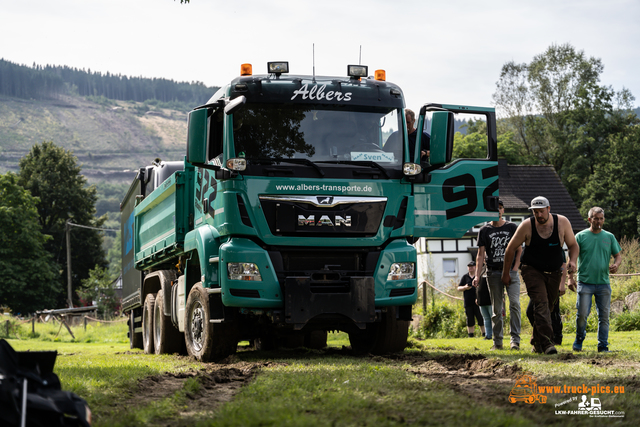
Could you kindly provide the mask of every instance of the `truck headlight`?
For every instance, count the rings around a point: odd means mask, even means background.
[[[403,263],[393,263],[390,268],[387,279],[388,281],[393,280],[399,280],[412,279],[416,276],[414,275],[415,267],[414,263],[410,262],[405,262]]]
[[[227,263],[228,274],[228,278],[231,280],[256,281],[262,281],[259,269],[257,265],[253,263]]]

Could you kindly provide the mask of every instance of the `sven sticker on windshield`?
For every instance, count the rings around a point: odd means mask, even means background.
[[[363,161],[386,162],[394,162],[395,158],[394,153],[382,152],[351,152],[351,161]]]
[[[294,91],[291,100],[294,100],[299,94],[303,100],[309,99],[311,100],[342,101],[347,102],[351,101],[351,92],[344,93],[339,91],[327,91],[325,94],[326,84],[319,86],[314,84],[309,90],[308,84],[304,84],[301,88]]]

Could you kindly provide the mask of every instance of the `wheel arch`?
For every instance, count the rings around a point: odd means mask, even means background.
[[[189,232],[185,238],[185,251],[189,253],[186,272],[186,276],[187,294],[196,283],[202,282],[204,288],[215,286],[220,282],[217,262],[210,262],[210,260],[218,256],[220,245],[220,236],[217,230],[212,226],[207,224]]]

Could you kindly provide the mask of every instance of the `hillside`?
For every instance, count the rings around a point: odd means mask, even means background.
[[[186,112],[150,107],[146,104],[127,101],[118,101],[96,98],[97,103],[82,97],[60,96],[55,99],[43,100],[25,100],[17,98],[0,97],[0,173],[18,170],[18,162],[36,142],[51,141],[73,152],[78,158],[86,177],[91,181],[130,182],[132,171],[158,157],[165,159],[181,159],[185,152],[186,130]]]

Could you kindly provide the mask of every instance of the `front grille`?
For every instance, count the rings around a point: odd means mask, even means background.
[[[284,236],[307,237],[313,236],[330,237],[343,237],[347,235],[351,237],[374,237],[381,225],[386,205],[386,198],[382,197],[313,196],[273,196],[265,195],[260,197],[260,201],[265,218],[272,233],[277,236]]]

